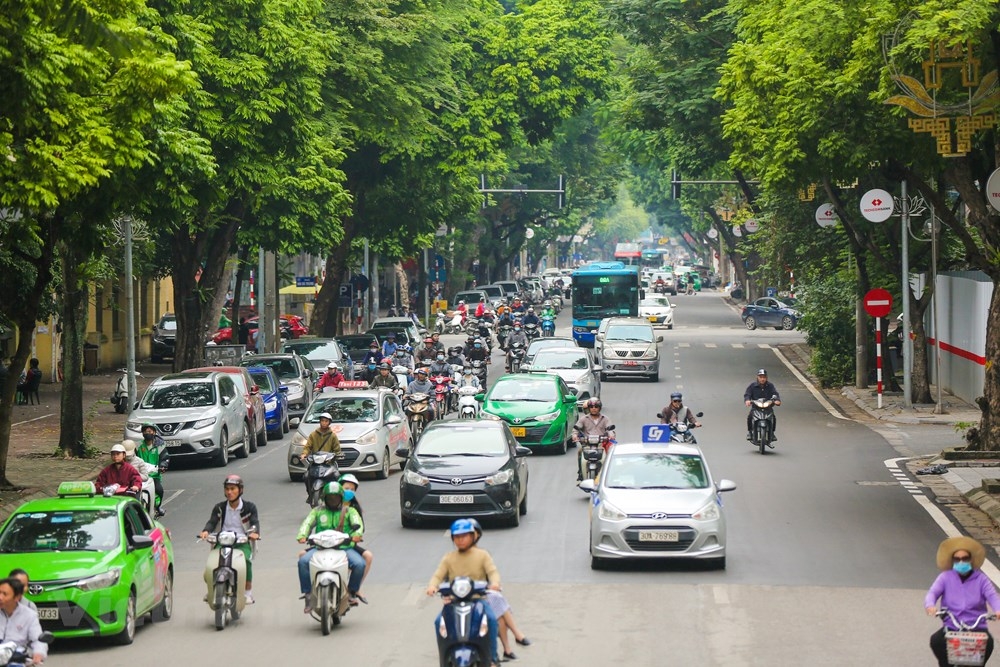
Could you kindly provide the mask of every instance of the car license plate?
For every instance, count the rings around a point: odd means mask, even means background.
[[[169,448],[178,448],[182,446],[182,440],[178,439],[164,439],[164,444]]]
[[[59,620],[59,612],[58,608],[38,608],[37,611],[39,620]]]
[[[639,542],[675,542],[679,541],[679,533],[676,531],[639,531]]]
[[[623,362],[623,365],[628,366],[636,366],[637,362],[632,360],[628,360]]]
[[[658,318],[657,316],[648,316],[648,320],[651,322],[657,322]]]
[[[526,437],[526,427],[511,427],[510,429],[512,433],[516,437]]]
[[[469,504],[473,503],[473,495],[460,495],[451,494],[440,496],[440,504]]]

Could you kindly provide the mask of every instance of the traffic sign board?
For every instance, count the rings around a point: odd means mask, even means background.
[[[886,289],[876,288],[869,291],[865,296],[863,301],[865,310],[870,316],[879,318],[887,316],[891,312],[892,304],[892,296]]]
[[[296,276],[296,287],[316,287],[316,276]]]
[[[343,283],[339,285],[338,298],[338,307],[343,308],[347,308],[351,307],[351,303],[353,296],[353,291],[350,283]]]

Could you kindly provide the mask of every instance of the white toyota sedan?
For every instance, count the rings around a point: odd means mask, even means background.
[[[665,326],[669,329],[673,329],[673,313],[675,305],[671,303],[668,297],[664,295],[649,295],[640,301],[639,308],[639,317],[645,318],[653,324]]]

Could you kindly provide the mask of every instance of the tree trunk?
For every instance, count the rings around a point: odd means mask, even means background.
[[[1000,414],[996,411],[1000,403],[1000,364],[994,363],[994,360],[1000,359],[1000,290],[994,278],[994,287],[989,307],[986,331],[985,355],[986,359],[983,395],[975,400],[982,412],[979,426],[970,430],[967,436],[968,448],[973,450],[988,451],[1000,451]]]
[[[86,333],[88,298],[88,285],[80,274],[80,265],[88,259],[80,256],[79,246],[67,244],[61,247],[64,294],[62,300],[62,338],[64,374],[60,402],[60,431],[59,446],[66,457],[83,457],[86,452],[86,441],[84,429],[83,396],[83,352]]]
[[[239,341],[238,336],[239,319],[240,315],[242,287],[248,276],[249,268],[248,260],[249,246],[241,246],[237,254],[237,259],[238,263],[235,282],[233,292],[233,300],[231,306],[231,313],[230,318],[232,322],[232,330],[231,343],[236,345]]]
[[[347,266],[347,261],[351,248],[351,241],[354,237],[356,232],[354,219],[350,218],[343,221],[344,236],[341,243],[330,250],[326,260],[326,276],[317,296],[309,328],[318,335],[324,337],[330,337],[338,335],[340,322],[338,305],[339,287],[344,280]]]

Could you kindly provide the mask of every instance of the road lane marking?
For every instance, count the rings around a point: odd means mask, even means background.
[[[283,451],[285,448],[290,447],[290,441],[287,445],[281,446],[285,443],[276,443],[277,446],[273,447],[268,446],[268,451],[261,453],[259,447],[257,453],[248,459],[237,468],[244,469],[255,462],[260,460],[276,452]]]
[[[758,348],[763,349],[771,349],[771,345],[770,344],[762,343],[758,343]]]
[[[677,342],[677,347],[682,348],[689,348],[691,347],[690,343],[682,342],[678,343]]]
[[[420,601],[426,596],[425,589],[420,588],[419,586],[411,585],[407,594],[401,602],[401,606],[408,606],[412,607],[417,606]]]
[[[717,345],[713,343],[705,343],[705,347],[708,348],[712,349],[717,348]]]
[[[161,500],[161,507],[166,505],[179,496],[184,492],[184,489],[178,489],[172,493],[165,499]]]
[[[731,344],[732,348],[737,349],[743,349],[745,348],[744,344],[740,343],[735,343]]]
[[[816,389],[813,386],[788,360],[778,348],[771,349],[778,358],[791,372],[796,378],[833,417],[844,420],[853,421],[853,420],[839,413],[829,401]]]

